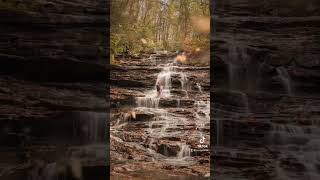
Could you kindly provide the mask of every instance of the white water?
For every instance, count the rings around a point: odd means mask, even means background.
[[[182,72],[182,68],[178,67],[174,62],[172,63],[161,64],[156,67],[162,68],[161,69],[160,73],[156,74],[155,85],[158,83],[164,87],[162,93],[159,97],[155,88],[145,91],[143,97],[136,97],[136,107],[132,110],[155,114],[155,118],[151,121],[146,122],[147,124],[145,131],[147,137],[144,143],[148,145],[145,148],[134,142],[125,142],[115,135],[122,130],[120,128],[119,132],[116,128],[124,126],[113,126],[111,129],[113,139],[117,138],[119,143],[135,143],[137,147],[144,148],[144,151],[150,155],[153,160],[164,160],[175,165],[180,164],[190,164],[191,152],[190,145],[185,142],[181,142],[186,133],[183,129],[185,125],[190,124],[190,119],[177,113],[171,112],[167,109],[160,106],[160,101],[165,100],[168,98],[173,99],[177,102],[177,107],[180,111],[184,110],[180,102],[186,98],[188,98],[189,85],[189,81],[186,73]],[[203,125],[208,125],[210,122],[210,105],[209,101],[196,101],[195,104],[196,113],[194,115],[195,119],[194,120],[197,127],[204,129]],[[167,152],[160,152],[164,154],[156,153],[158,141],[160,140],[173,137],[181,137],[181,141],[170,141],[178,146],[180,150],[177,152],[176,157],[165,156]],[[186,97],[176,97],[175,94],[171,93],[172,87],[172,78],[178,78],[181,85],[181,90],[185,92]],[[204,136],[205,132],[195,132],[199,137]],[[200,84],[197,84],[199,91],[203,94]],[[207,145],[209,141],[209,136],[206,136]]]
[[[168,132],[167,129],[176,127],[177,125],[184,124],[188,120],[180,117],[174,117],[164,109],[157,109],[158,122],[162,124],[162,126],[159,131],[152,128],[153,123],[149,123],[149,129],[148,131],[149,135],[155,139],[158,139],[164,137],[169,137],[174,136],[176,132]],[[161,72],[157,76],[156,83],[164,84],[165,95],[160,98],[171,97],[170,91],[171,85],[171,78],[173,74],[177,74],[180,76],[181,90],[185,91],[188,97],[189,83],[188,78],[185,73],[181,72],[177,72],[179,68],[171,63],[167,63],[169,64],[165,64]],[[203,129],[205,125],[210,123],[210,101],[196,101],[195,104],[196,109],[195,115],[195,119],[198,129]],[[176,143],[181,148],[177,155],[176,159],[183,159],[191,156],[191,151],[189,145],[182,143]],[[150,96],[153,92],[153,97],[157,96],[156,95],[156,91],[155,90],[145,93]],[[145,106],[147,111],[156,111],[149,109],[155,107],[151,104],[150,106]],[[197,84],[198,89],[202,94],[202,90],[200,84]],[[180,99],[176,99],[177,103],[177,107],[180,107]],[[200,131],[199,134],[199,138],[203,136],[204,133]],[[152,144],[154,140],[151,139],[149,147],[153,146]],[[210,139],[206,139],[208,143]]]
[[[245,47],[240,44],[240,43],[233,40],[229,44],[228,59],[227,63],[228,67],[229,83],[229,88],[232,89],[240,89],[244,86],[243,85],[247,86],[248,83],[246,82],[248,78],[246,77],[248,76],[246,66],[248,62],[248,56]]]
[[[40,167],[34,167],[33,170],[31,170],[29,177],[32,180],[56,180],[58,177],[58,175],[64,175],[66,174],[65,170],[66,171],[65,167],[63,167],[63,166],[59,168],[56,162],[52,163],[50,163],[45,166],[43,170],[44,171],[40,171]],[[58,171],[58,167],[60,170],[61,171]]]
[[[287,70],[283,67],[280,67],[276,68],[276,70],[281,81],[282,85],[285,89],[288,95],[291,96],[292,96],[292,88],[290,75],[289,75]]]
[[[180,108],[180,99],[177,99],[177,108]]]
[[[156,80],[155,85],[158,84],[161,86],[162,86],[162,92],[159,96],[156,89],[156,86],[155,88],[144,93],[146,95],[143,97],[137,97],[136,99],[136,103],[138,107],[158,108],[159,108],[159,104],[160,98],[167,98],[171,96],[170,90],[172,85],[171,84],[171,75],[176,72],[175,71],[176,68],[174,67],[172,63],[168,63],[163,67],[161,72],[157,75],[157,79]]]
[[[102,112],[87,112],[83,111],[85,112],[76,112],[76,117],[73,121],[73,130],[75,138],[80,138],[78,137],[85,138],[86,144],[105,143],[104,141],[106,138],[105,130],[107,117],[107,114]]]
[[[207,125],[210,124],[210,101],[197,101],[196,100],[195,105],[197,108],[196,112],[195,113],[196,121],[196,125],[198,130],[199,136],[199,140],[203,138],[205,138],[205,139],[204,143],[208,145],[210,141],[207,136],[206,138],[205,136],[204,129],[206,128],[206,124]],[[210,128],[210,127],[207,127],[207,128],[211,129]]]
[[[105,152],[108,148],[106,144],[106,137],[105,137],[107,114],[102,112],[95,112],[79,111],[73,113],[73,118],[71,119],[74,127],[70,129],[70,132],[73,132],[74,138],[78,140],[82,140],[81,145],[76,147],[69,145],[66,146],[66,151],[57,159],[52,159],[56,162],[50,162],[50,163],[43,161],[43,164],[35,164],[26,175],[26,179],[35,180],[49,180],[68,179],[66,175],[72,173],[72,176],[78,179],[81,179],[82,173],[81,169],[82,169],[81,161],[88,159],[102,161],[106,161],[107,163],[108,156]],[[71,171],[68,174],[67,171]]]
[[[203,93],[202,90],[201,85],[198,83],[196,83],[196,85],[198,89],[201,94]]]
[[[144,111],[151,112],[155,114],[157,118],[157,122],[162,128],[155,130],[152,126],[156,123],[152,122],[149,123],[149,127],[147,131],[150,137],[150,140],[148,148],[148,152],[153,151],[153,146],[154,148],[153,142],[157,139],[174,135],[174,132],[169,133],[166,129],[174,127],[182,121],[186,121],[183,119],[174,117],[169,113],[168,113],[166,109],[159,108],[159,103],[161,99],[166,98],[172,97],[171,93],[172,85],[171,78],[172,80],[172,75],[180,75],[181,88],[188,96],[188,78],[184,72],[178,72],[178,67],[173,63],[169,63],[165,64],[161,64],[157,67],[162,67],[161,73],[157,74],[157,78],[154,85],[158,84],[163,87],[162,92],[159,97],[155,88],[144,93],[146,95],[143,97],[137,97],[136,100],[137,108]],[[176,155],[178,159],[188,156],[190,156],[190,149],[188,145],[180,143],[178,144],[180,148],[180,152]],[[180,99],[176,99],[177,103],[177,107],[180,107]],[[144,107],[144,109],[140,108]]]
[[[164,90],[170,90],[171,88],[171,76],[175,69],[171,64],[168,64],[168,65],[164,67],[160,73],[159,73],[157,77],[156,84],[159,83],[162,85]]]
[[[76,179],[82,179],[82,171],[81,167],[82,167],[80,160],[75,158],[73,158],[65,161],[49,163],[41,167],[36,167],[36,166],[31,170],[28,178],[25,179],[36,180],[59,180],[70,179],[70,176],[67,176],[67,174],[72,174],[72,177]],[[69,173],[67,172],[70,171]]]
[[[297,125],[285,124],[272,124],[272,128],[271,137],[274,139],[272,140],[277,142],[275,146],[282,154],[278,160],[276,168],[277,175],[276,179],[283,180],[290,178],[294,180],[303,179],[308,179],[313,180],[320,179],[320,175],[318,173],[317,165],[320,161],[320,133],[317,127],[312,126],[308,126],[302,127]],[[281,160],[290,158],[290,161],[293,161],[303,166],[305,169],[300,171],[297,177],[292,176],[296,172],[288,171],[280,166]],[[301,140],[305,140],[306,142],[301,144]]]
[[[157,92],[153,90],[151,92],[147,93],[146,93],[145,97],[137,97],[136,100],[137,106],[140,107],[156,108],[157,109],[159,105],[159,101],[160,99],[161,98],[157,97]]]
[[[188,83],[188,79],[185,73],[181,72],[180,75],[181,88],[185,93],[185,94],[188,98],[188,88],[189,90]]]
[[[186,157],[191,156],[191,151],[189,146],[184,143],[180,143],[179,146],[180,144],[180,151],[178,153],[177,158],[180,159]]]
[[[248,82],[250,74],[248,73],[249,69],[248,65],[249,63],[249,57],[247,53],[247,48],[242,44],[233,39],[230,39],[228,47],[229,47],[228,52],[227,61],[224,63],[226,63],[228,67],[228,71],[229,91],[230,91],[239,95],[240,96],[239,101],[240,99],[242,106],[243,104],[243,112],[247,117],[250,113],[250,109],[248,95],[244,92],[249,89],[249,82]],[[218,146],[222,145],[223,134],[223,123],[220,118],[216,118],[216,129],[215,127],[216,133],[215,132],[216,138],[216,145]]]
[[[106,161],[106,163],[108,159],[108,155],[105,150],[108,149],[107,145],[99,144],[93,144],[91,145],[77,146],[69,147],[67,151],[67,157],[64,159],[60,159],[60,161],[45,164],[41,167],[35,165],[30,172],[29,177],[25,179],[36,180],[54,180],[67,179],[71,178],[67,176],[68,173],[72,174],[73,178],[78,179],[82,179],[82,161],[85,160],[96,161],[94,160],[102,161]],[[40,168],[44,168],[41,172]],[[70,171],[69,173],[66,171]]]

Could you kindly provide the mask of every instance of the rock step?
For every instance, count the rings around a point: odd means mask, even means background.
[[[138,70],[136,71],[143,70],[147,70],[157,72],[159,72],[164,68],[160,66],[156,66],[150,65],[151,66],[141,65],[142,66],[132,65],[128,64],[128,66],[114,66],[113,65],[114,69],[125,71],[127,71]],[[178,73],[181,69],[183,72],[188,71],[193,71],[191,72],[198,71],[209,71],[210,69],[210,67],[206,66],[207,67],[202,67],[186,66],[182,66],[178,65],[180,66],[175,66],[175,67],[178,71]]]
[[[156,78],[157,73],[149,73],[145,71],[137,72],[123,73],[125,72],[112,72],[111,75],[110,81],[111,85],[119,87],[133,87],[140,88],[142,87],[146,89],[146,90],[154,88],[156,82],[157,76]],[[194,78],[188,78],[188,81],[186,81],[186,87],[188,91],[199,91],[198,86],[197,88],[197,84],[198,82],[202,89],[202,91],[206,92],[210,91],[210,88],[209,81],[204,81],[197,77],[192,77]],[[173,74],[171,77],[171,88],[178,89],[182,89],[182,85],[181,78],[179,74]]]
[[[173,99],[160,99],[159,103],[159,107],[166,108],[178,107],[185,108],[193,108],[195,104],[195,101],[191,99],[179,99],[181,100]]]

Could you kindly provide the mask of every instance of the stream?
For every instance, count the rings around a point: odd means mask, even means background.
[[[195,175],[191,171],[194,167],[203,166],[203,169],[195,174],[201,177],[209,176],[209,151],[203,152],[197,152],[199,140],[203,139],[203,143],[208,147],[210,140],[210,102],[208,89],[203,90],[200,83],[195,81],[195,77],[188,77],[196,73],[196,69],[184,65],[180,65],[169,57],[160,59],[161,63],[150,62],[150,64],[155,64],[159,72],[152,75],[154,84],[152,88],[139,89],[141,93],[138,97],[134,96],[135,102],[131,107],[127,107],[125,112],[121,112],[110,121],[115,123],[111,124],[111,151],[121,145],[130,146],[130,149],[125,151],[124,155],[117,154],[118,160],[124,161],[123,167],[131,164],[124,159],[133,159],[134,169],[142,168],[144,163],[158,163],[161,169],[170,166],[173,171],[178,171],[184,175],[186,174]],[[159,83],[162,87],[162,94],[158,95],[155,85]],[[198,163],[203,161],[208,163],[202,164]],[[152,57],[147,59],[155,61]],[[146,167],[146,171],[150,170]],[[121,174],[122,172],[116,172]]]
[[[268,75],[262,73],[266,66],[265,62],[258,62],[254,60],[248,55],[249,49],[243,42],[237,42],[231,37],[228,43],[228,54],[224,60],[225,70],[224,74],[228,79],[228,87],[223,84],[218,84],[215,88],[213,111],[214,116],[215,157],[216,161],[214,170],[217,175],[217,179],[239,178],[250,179],[268,179],[283,180],[287,179],[298,180],[312,180],[320,178],[319,163],[320,165],[319,142],[320,137],[319,118],[319,98],[309,95],[308,93],[296,91],[295,84],[286,66],[271,67]]]
[[[40,121],[38,120],[16,121],[0,125],[5,131],[0,135],[8,141],[2,141],[1,151],[6,152],[1,158],[3,163],[9,164],[5,168],[1,168],[0,175],[2,179],[25,179],[32,180],[89,179],[93,177],[97,179],[103,179],[107,174],[106,170],[108,157],[105,152],[108,147],[106,140],[106,127],[107,113],[102,112],[84,111],[66,111],[53,118]]]

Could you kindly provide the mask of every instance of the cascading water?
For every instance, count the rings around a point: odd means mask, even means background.
[[[246,93],[240,92],[239,93],[241,96],[242,103],[244,104],[245,112],[246,116],[248,116],[250,112],[249,103],[248,97]]]
[[[276,68],[276,70],[280,79],[282,84],[286,91],[289,96],[292,96],[292,89],[291,80],[290,76],[288,72],[285,68],[281,66],[281,67]]]
[[[80,160],[76,158],[72,158],[67,161],[63,162],[57,162],[49,163],[42,167],[32,167],[34,168],[30,171],[29,178],[27,179],[34,180],[57,180],[78,179],[82,179],[82,166]],[[105,146],[104,149],[106,148]]]
[[[119,106],[120,109],[113,111],[114,115],[111,121],[111,127],[110,132],[112,151],[115,155],[115,162],[121,161],[125,163],[129,158],[134,162],[134,166],[138,168],[144,166],[148,163],[152,162],[161,164],[161,166],[165,166],[169,165],[174,168],[179,168],[199,163],[199,161],[205,157],[209,158],[207,149],[194,154],[193,150],[198,149],[202,145],[206,145],[210,142],[208,125],[210,122],[209,115],[210,108],[208,101],[199,101],[196,99],[201,92],[200,100],[206,100],[210,97],[207,89],[202,89],[199,83],[197,86],[195,82],[200,82],[206,85],[207,81],[197,80],[202,77],[207,77],[208,74],[203,72],[207,67],[200,67],[200,72],[194,72],[197,68],[184,64],[179,64],[172,59],[161,57],[156,60],[161,63],[154,67],[152,62],[147,62],[148,64],[143,65],[143,71],[147,72],[147,78],[143,77],[143,81],[152,80],[155,88],[135,87],[130,95],[135,96],[136,101],[135,106]],[[202,136],[206,138],[205,143],[200,144],[199,141]],[[130,112],[136,112],[136,118],[134,119],[130,116]],[[202,132],[192,129],[199,126]],[[128,118],[120,115],[129,113]],[[140,69],[134,63],[134,68]],[[140,81],[139,76],[135,80]],[[158,74],[153,74],[156,70]],[[191,79],[187,76],[191,74]],[[120,165],[114,164],[115,167]],[[120,150],[125,148],[127,150]]]
[[[41,171],[39,167],[34,167],[32,171],[30,173],[29,178],[32,180],[54,180],[58,179],[59,176],[65,176],[66,172],[65,171],[65,167],[59,167],[55,161],[54,163],[50,163],[45,166],[42,171]],[[60,171],[57,170],[60,169]]]
[[[238,42],[233,39],[231,39],[229,43],[229,46],[227,59],[225,62],[228,66],[229,88],[228,90],[232,93],[234,93],[240,96],[240,98],[239,99],[243,107],[243,115],[244,113],[247,117],[248,116],[250,112],[248,96],[245,92],[249,89],[249,82],[246,82],[250,79],[249,76],[248,64],[249,62],[249,57],[247,53],[247,49],[239,42]],[[223,124],[222,119],[218,118],[216,118],[216,145],[218,146],[222,145],[221,141],[222,141]]]
[[[200,84],[198,83],[196,83],[196,85],[200,93],[202,94],[202,89]]]
[[[179,145],[180,147],[180,151],[178,152],[177,157],[178,159],[182,159],[182,158],[191,156],[191,151],[189,146],[184,143],[180,143]]]
[[[236,61],[238,59],[237,46],[236,46],[234,41],[232,41],[231,45],[229,45],[228,61],[227,62],[228,66],[229,80],[229,87],[232,88],[234,87],[236,79],[237,76],[235,71],[236,69],[234,61]]]
[[[177,72],[177,66],[173,63],[168,63],[163,65],[157,66],[162,68],[161,72],[157,75],[156,84],[161,85],[162,87],[162,92],[159,96],[156,89],[151,90],[146,92],[144,97],[137,97],[136,100],[137,108],[145,107],[144,111],[152,112],[156,115],[158,120],[157,122],[161,123],[161,127],[160,131],[154,131],[152,128],[153,123],[149,125],[149,129],[148,132],[151,138],[149,145],[149,149],[153,147],[153,143],[155,138],[167,137],[167,129],[175,124],[172,122],[172,118],[170,114],[164,109],[159,109],[159,103],[161,98],[167,98],[171,97],[171,92],[172,84],[171,80],[173,75],[180,75],[181,88],[188,96],[188,79],[185,73],[181,72]],[[176,144],[180,147],[180,150],[177,154],[177,159],[182,158],[186,156],[190,156],[190,149],[188,145],[180,143]],[[177,99],[177,107],[180,107],[180,99]]]
[[[159,101],[161,97],[170,97],[171,81],[171,76],[174,72],[175,68],[172,64],[173,63],[168,63],[157,76],[156,84],[160,84],[162,87],[162,92],[159,96],[157,93],[157,90],[155,89],[145,92],[145,96],[143,97],[137,97],[136,99],[136,103],[138,107],[156,108],[157,109],[159,105]]]
[[[88,144],[105,143],[106,137],[105,133],[106,123],[107,116],[106,113],[98,112],[78,112],[77,115],[78,119],[77,117],[74,121],[73,119],[74,132],[75,138],[79,138],[79,136],[85,139],[86,143]]]
[[[137,106],[140,107],[156,108],[157,109],[159,105],[159,102],[160,98],[156,97],[158,96],[153,94],[157,92],[154,92],[153,91],[149,94],[145,94],[147,95],[144,97],[137,97],[136,100]]]
[[[172,64],[168,63],[170,64],[166,64],[168,65],[164,67],[162,71],[158,74],[156,82],[157,85],[159,83],[163,85],[163,89],[166,90],[170,90],[171,86],[171,76],[175,69],[173,65],[172,67]]]
[[[188,98],[188,79],[185,73],[181,72],[180,71],[180,76],[181,80],[180,78],[181,85],[181,89],[185,92],[185,94]]]
[[[196,100],[195,105],[197,108],[197,109],[195,113],[196,121],[197,128],[199,132],[199,139],[201,139],[205,138],[204,135],[205,133],[203,131],[206,126],[206,124],[209,124],[210,122],[210,102],[208,101],[197,101]],[[205,142],[200,142],[201,144]],[[207,141],[209,141],[208,138]]]
[[[229,88],[232,89],[236,89],[240,90],[245,89],[248,83],[248,82],[245,81],[248,79],[247,75],[247,69],[248,56],[244,47],[238,43],[233,40],[230,43],[229,47],[227,65],[228,65],[229,81]]]
[[[277,148],[283,154],[278,158],[276,170],[277,174],[277,179],[282,180],[290,178],[294,180],[303,179],[319,179],[320,177],[318,172],[317,165],[319,163],[320,153],[319,155],[320,145],[319,147],[320,141],[319,142],[320,133],[319,128],[315,126],[301,126],[294,124],[272,124],[272,130],[270,134],[271,139],[269,140],[273,148]],[[288,161],[299,165],[300,169],[304,170],[300,172],[295,172],[289,171],[280,164],[284,163],[288,163]],[[291,174],[296,173],[297,177],[295,177]],[[303,139],[306,142],[301,143]]]

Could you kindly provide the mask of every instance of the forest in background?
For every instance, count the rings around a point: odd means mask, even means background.
[[[190,53],[195,52],[203,52],[208,51],[210,42],[210,12],[209,8],[210,2],[209,0],[111,0],[111,30],[110,39],[111,63],[116,55],[125,55],[136,56],[142,53],[151,53],[162,50],[171,51],[183,50]]]

